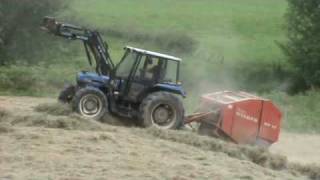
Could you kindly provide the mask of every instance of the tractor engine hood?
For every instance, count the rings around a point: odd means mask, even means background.
[[[108,83],[110,78],[109,76],[99,75],[97,73],[91,72],[81,71],[83,72],[78,73],[77,78],[77,82],[79,86],[84,86],[88,84],[92,85],[101,86],[106,86]]]

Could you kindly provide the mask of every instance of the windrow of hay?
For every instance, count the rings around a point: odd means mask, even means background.
[[[103,123],[90,119],[85,118],[79,115],[74,113],[70,110],[63,110],[63,107],[68,107],[65,105],[60,106],[57,102],[57,104],[47,104],[41,105],[35,108],[40,112],[47,112],[45,113],[32,113],[28,115],[15,115],[5,110],[0,109],[0,131],[6,132],[10,132],[15,127],[34,127],[55,128],[69,130],[78,130],[101,131],[116,131],[116,127],[107,126]]]
[[[60,103],[44,103],[39,105],[34,108],[35,111],[45,113],[52,115],[59,116],[65,116],[69,115],[73,113],[72,109],[69,105]]]
[[[3,109],[0,109],[0,123],[2,121],[10,115],[10,114],[7,110]]]
[[[267,150],[252,146],[238,145],[230,143],[225,142],[219,139],[204,136],[200,136],[194,133],[185,131],[174,131],[162,130],[155,128],[150,128],[145,131],[136,131],[140,133],[146,133],[154,137],[162,139],[185,144],[189,145],[206,150],[217,152],[222,152],[233,158],[236,158],[242,160],[247,160],[256,164],[260,166],[274,170],[286,170],[295,175],[300,174],[308,177],[313,180],[320,180],[320,167],[316,165],[305,165],[290,163],[288,162],[286,157],[281,155],[271,153]]]
[[[74,113],[70,105],[66,104],[58,103],[59,102],[55,103],[47,103],[41,104],[35,107],[34,110],[37,112],[43,113],[44,115],[47,114],[55,116],[71,116],[84,119],[83,118]],[[108,114],[106,114],[101,120],[101,122],[117,126],[135,126],[135,125],[134,121],[127,119],[122,118],[122,119],[114,117]]]
[[[320,180],[320,166],[316,164],[301,165],[301,164],[294,163],[290,163],[288,166],[289,170],[294,174],[299,173],[305,175],[307,175],[310,179],[315,180]]]
[[[4,123],[0,123],[0,134],[5,133],[9,133],[14,131],[14,130],[10,124]]]
[[[58,117],[49,115],[36,114],[38,115],[20,116],[15,116],[10,123],[15,126],[27,126],[38,127],[53,128],[57,128],[69,130],[103,130],[102,124],[98,122],[93,120],[83,118],[77,115],[63,116]]]
[[[11,115],[11,113],[6,110],[2,109],[0,109],[0,134],[3,133],[8,133],[13,131],[13,129],[11,125],[7,122],[7,120]]]
[[[13,126],[23,126],[38,127],[53,128],[57,128],[69,130],[104,130],[104,125],[94,120],[84,118],[76,114],[71,114],[68,116],[53,116],[49,114],[41,114],[19,115],[14,115],[6,111],[2,110],[0,110],[0,124],[4,125],[0,128],[4,131],[5,128],[8,128],[8,125]],[[50,109],[52,114],[66,114],[66,112],[60,111],[53,111],[53,109],[55,109],[50,106],[46,106],[51,108],[43,108],[46,109]]]
[[[287,168],[287,160],[285,156],[275,155],[267,151],[267,150],[252,146],[246,146],[229,143],[223,141],[212,137],[200,136],[194,133],[185,131],[171,131],[163,130],[155,128],[150,128],[145,131],[149,134],[153,136],[161,139],[168,140],[193,146],[199,148],[216,152],[221,152],[226,154],[231,157],[243,160],[248,160],[263,167],[270,168],[274,170],[281,170]]]

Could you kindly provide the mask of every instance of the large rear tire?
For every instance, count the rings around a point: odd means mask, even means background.
[[[69,85],[65,86],[63,90],[60,93],[58,97],[58,101],[62,103],[68,104],[71,103],[72,100],[75,95],[76,91],[76,86],[72,85]]]
[[[72,105],[73,109],[81,115],[87,118],[91,118],[97,120],[101,120],[107,112],[108,111],[107,106],[107,99],[103,92],[96,88],[91,87],[87,87],[81,89],[77,91],[72,101]]]
[[[156,92],[147,96],[142,102],[140,106],[140,118],[141,122],[144,127],[149,127],[154,126],[161,129],[178,129],[183,126],[184,114],[184,109],[181,100],[176,96],[170,93],[166,92]]]

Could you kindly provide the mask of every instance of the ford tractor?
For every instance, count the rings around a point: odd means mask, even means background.
[[[181,59],[173,56],[145,50],[128,46],[124,47],[124,55],[116,66],[111,59],[108,49],[108,45],[102,38],[99,32],[81,27],[56,21],[55,18],[45,17],[41,28],[52,34],[71,40],[77,40],[82,41],[86,55],[90,65],[94,65],[96,72],[91,72],[83,71],[78,73],[76,77],[76,84],[67,86],[59,95],[59,101],[71,104],[74,110],[85,117],[98,120],[104,117],[106,113],[127,118],[138,119],[144,127],[154,126],[164,129],[177,129],[183,126],[184,114],[184,109],[181,101],[181,97],[185,97],[185,92],[179,81],[179,74]]]

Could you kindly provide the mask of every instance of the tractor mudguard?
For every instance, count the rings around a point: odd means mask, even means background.
[[[173,84],[168,84],[161,83],[157,84],[151,89],[156,90],[165,91],[169,92],[186,97],[186,93],[183,89],[181,85]]]
[[[109,76],[98,75],[97,73],[90,72],[86,72],[84,71],[79,73],[78,72],[77,79],[77,83],[79,87],[83,87],[90,86],[95,87],[101,89],[105,89],[108,85],[110,78]]]
[[[144,97],[153,92],[159,91],[163,91],[168,92],[175,94],[180,95],[185,98],[186,96],[186,94],[182,87],[182,86],[174,84],[169,84],[159,83],[155,85],[152,88],[148,89],[142,93],[141,93],[139,98],[138,99],[142,100]]]

